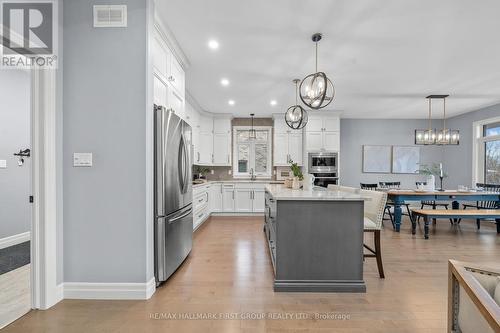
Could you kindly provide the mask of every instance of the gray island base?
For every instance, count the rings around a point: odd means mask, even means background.
[[[338,191],[308,191],[287,189],[282,185],[269,185],[266,187],[265,204],[266,209],[264,229],[275,274],[274,291],[281,292],[366,292],[366,286],[363,277],[363,214],[365,198],[356,194]]]

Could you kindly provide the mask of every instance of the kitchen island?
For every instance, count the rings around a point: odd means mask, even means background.
[[[282,185],[268,184],[265,193],[265,222],[264,229],[275,274],[274,291],[321,292],[366,292],[366,287],[363,278],[363,219],[364,201],[369,199],[357,194],[333,190],[291,190]]]

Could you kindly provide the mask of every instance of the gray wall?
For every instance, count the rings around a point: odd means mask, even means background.
[[[146,116],[147,85],[146,78],[147,54],[147,15],[146,0],[109,0],[103,1],[73,0],[64,2],[64,97],[63,101],[64,115],[63,151],[64,157],[64,282],[146,282],[146,176]],[[97,29],[92,27],[92,8],[93,4],[128,4],[128,28],[103,28]],[[73,168],[72,163],[73,152],[92,152],[94,166],[90,168]]]
[[[28,200],[30,194],[31,158],[25,158],[25,164],[20,168],[17,163],[18,159],[13,154],[21,149],[30,148],[30,75],[28,71],[18,70],[2,70],[0,77],[0,98],[1,102],[0,117],[0,160],[7,160],[7,169],[0,169],[0,239],[29,231],[31,218],[30,207]]]
[[[415,188],[415,181],[425,180],[424,176],[409,174],[382,174],[362,173],[362,145],[414,145],[414,130],[417,128],[428,128],[428,123],[424,120],[391,120],[369,119],[341,119],[341,135],[340,140],[341,146],[339,160],[340,167],[339,172],[340,182],[342,185],[359,187],[359,183],[377,183],[381,181],[400,181],[402,187],[411,188]],[[420,156],[422,164],[431,163],[438,163],[444,161],[442,147],[431,147],[421,146]]]
[[[500,116],[500,104],[492,106],[451,118],[447,122],[447,127],[460,130],[460,144],[457,146],[447,146],[445,149],[445,167],[449,176],[446,180],[446,185],[450,188],[455,188],[459,185],[473,186],[472,173],[472,168],[473,122],[476,121]]]

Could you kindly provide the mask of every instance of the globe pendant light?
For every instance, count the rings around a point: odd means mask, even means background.
[[[254,128],[254,118],[255,114],[253,113],[250,114],[251,118],[251,130],[250,128],[248,135],[249,133],[249,139],[254,140],[256,139],[256,130]]]
[[[308,121],[308,116],[306,111],[303,107],[299,105],[298,100],[298,83],[301,81],[298,79],[294,79],[293,82],[296,86],[295,93],[296,91],[295,105],[289,107],[285,114],[285,121],[287,125],[291,128],[295,130],[301,129],[305,127]]]
[[[324,72],[318,71],[318,43],[322,38],[322,33],[316,33],[312,36],[312,40],[315,44],[315,52],[316,56],[315,59],[316,69],[314,74],[311,74],[305,77],[300,84],[300,97],[303,103],[309,107],[317,110],[325,107],[331,103],[335,94],[335,90],[331,81]]]

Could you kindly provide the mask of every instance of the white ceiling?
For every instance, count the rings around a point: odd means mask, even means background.
[[[324,36],[319,46],[319,68],[331,78],[336,88],[336,98],[327,109],[342,111],[342,118],[425,118],[427,114],[427,103],[424,97],[429,94],[450,94],[447,104],[448,115],[456,115],[500,102],[500,0],[473,0],[358,0],[354,1],[312,0],[254,0],[248,1],[226,0],[158,0],[156,5],[161,18],[172,31],[191,64],[186,74],[186,88],[205,111],[246,116],[250,113],[262,116],[283,112],[294,103],[294,87],[291,79],[301,78],[314,71],[314,45],[310,38],[313,32],[322,32]],[[207,45],[209,39],[215,39],[221,44],[217,51],[210,50]],[[229,87],[222,87],[219,80],[224,77],[231,81]],[[278,106],[270,106],[270,99],[278,100]],[[234,106],[227,105],[230,98],[236,101]],[[436,116],[441,116],[441,108],[435,108]]]

